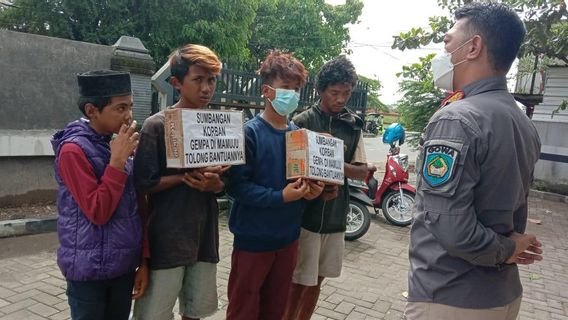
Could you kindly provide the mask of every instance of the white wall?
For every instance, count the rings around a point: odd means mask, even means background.
[[[535,107],[533,118],[534,123],[539,133],[542,145],[541,153],[563,157],[564,161],[568,155],[568,110],[561,111],[552,117],[552,111],[557,109],[564,99],[568,99],[568,67],[551,67],[547,73],[547,81],[543,98],[543,102]],[[535,178],[544,181],[555,184],[568,184],[568,163],[560,161],[541,160],[537,164],[535,171]]]
[[[568,99],[568,67],[551,67],[547,72],[547,74],[544,94],[542,103],[536,106],[533,116],[533,120],[538,121],[561,123],[568,123],[568,110],[560,111],[562,112],[555,114],[552,118],[552,111],[557,109],[564,99]]]

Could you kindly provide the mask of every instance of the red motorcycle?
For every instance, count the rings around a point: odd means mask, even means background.
[[[370,206],[374,208],[375,214],[378,214],[378,208],[381,208],[385,219],[390,223],[397,226],[406,226],[412,223],[413,216],[412,216],[415,200],[416,189],[408,183],[408,168],[409,164],[408,159],[408,155],[400,154],[400,148],[396,146],[396,142],[392,142],[387,156],[387,160],[384,177],[380,185],[374,176],[377,167],[371,167],[365,181],[349,180],[350,196],[349,211],[347,215],[347,228],[345,238],[347,240],[354,240],[359,238],[367,232],[370,225],[370,215],[367,207]]]

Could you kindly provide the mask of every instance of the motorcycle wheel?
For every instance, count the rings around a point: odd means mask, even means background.
[[[403,198],[401,202],[400,191],[392,191],[387,194],[382,202],[382,211],[385,218],[388,222],[394,225],[403,227],[411,224],[413,219],[413,210],[415,202],[415,194],[407,190],[403,190]]]
[[[358,201],[350,200],[349,203],[349,207],[347,215],[347,220],[345,236],[345,240],[349,241],[353,241],[363,236],[368,230],[370,226],[370,215],[369,211],[365,205]]]

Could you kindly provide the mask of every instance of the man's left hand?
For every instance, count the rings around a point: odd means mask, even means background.
[[[149,269],[146,263],[143,263],[138,269],[136,272],[134,284],[132,293],[132,297],[133,299],[137,299],[141,298],[144,294],[148,286],[149,278]]]
[[[183,180],[187,185],[202,192],[212,192],[216,193],[220,192],[224,190],[225,186],[223,182],[220,177],[222,173],[226,171],[226,170],[216,173],[208,171],[201,172],[198,168],[198,170],[193,170],[185,174]]]
[[[338,192],[339,188],[337,185],[325,185],[324,189],[321,195],[322,200],[327,201],[334,199],[338,196]]]
[[[306,180],[308,184],[309,188],[309,192],[304,196],[304,199],[308,200],[312,200],[320,196],[323,190],[325,185],[323,182],[319,181]]]

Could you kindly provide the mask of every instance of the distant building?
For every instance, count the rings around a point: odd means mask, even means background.
[[[561,111],[553,116],[553,111],[557,109],[564,100],[568,99],[568,65],[561,63],[549,66],[545,73],[537,73],[534,80],[521,77],[517,82],[516,99],[530,107],[532,103],[537,104],[532,112],[532,119],[538,131],[542,143],[541,156],[535,170],[535,179],[556,185],[568,185],[568,110]],[[539,103],[539,95],[541,102]]]

